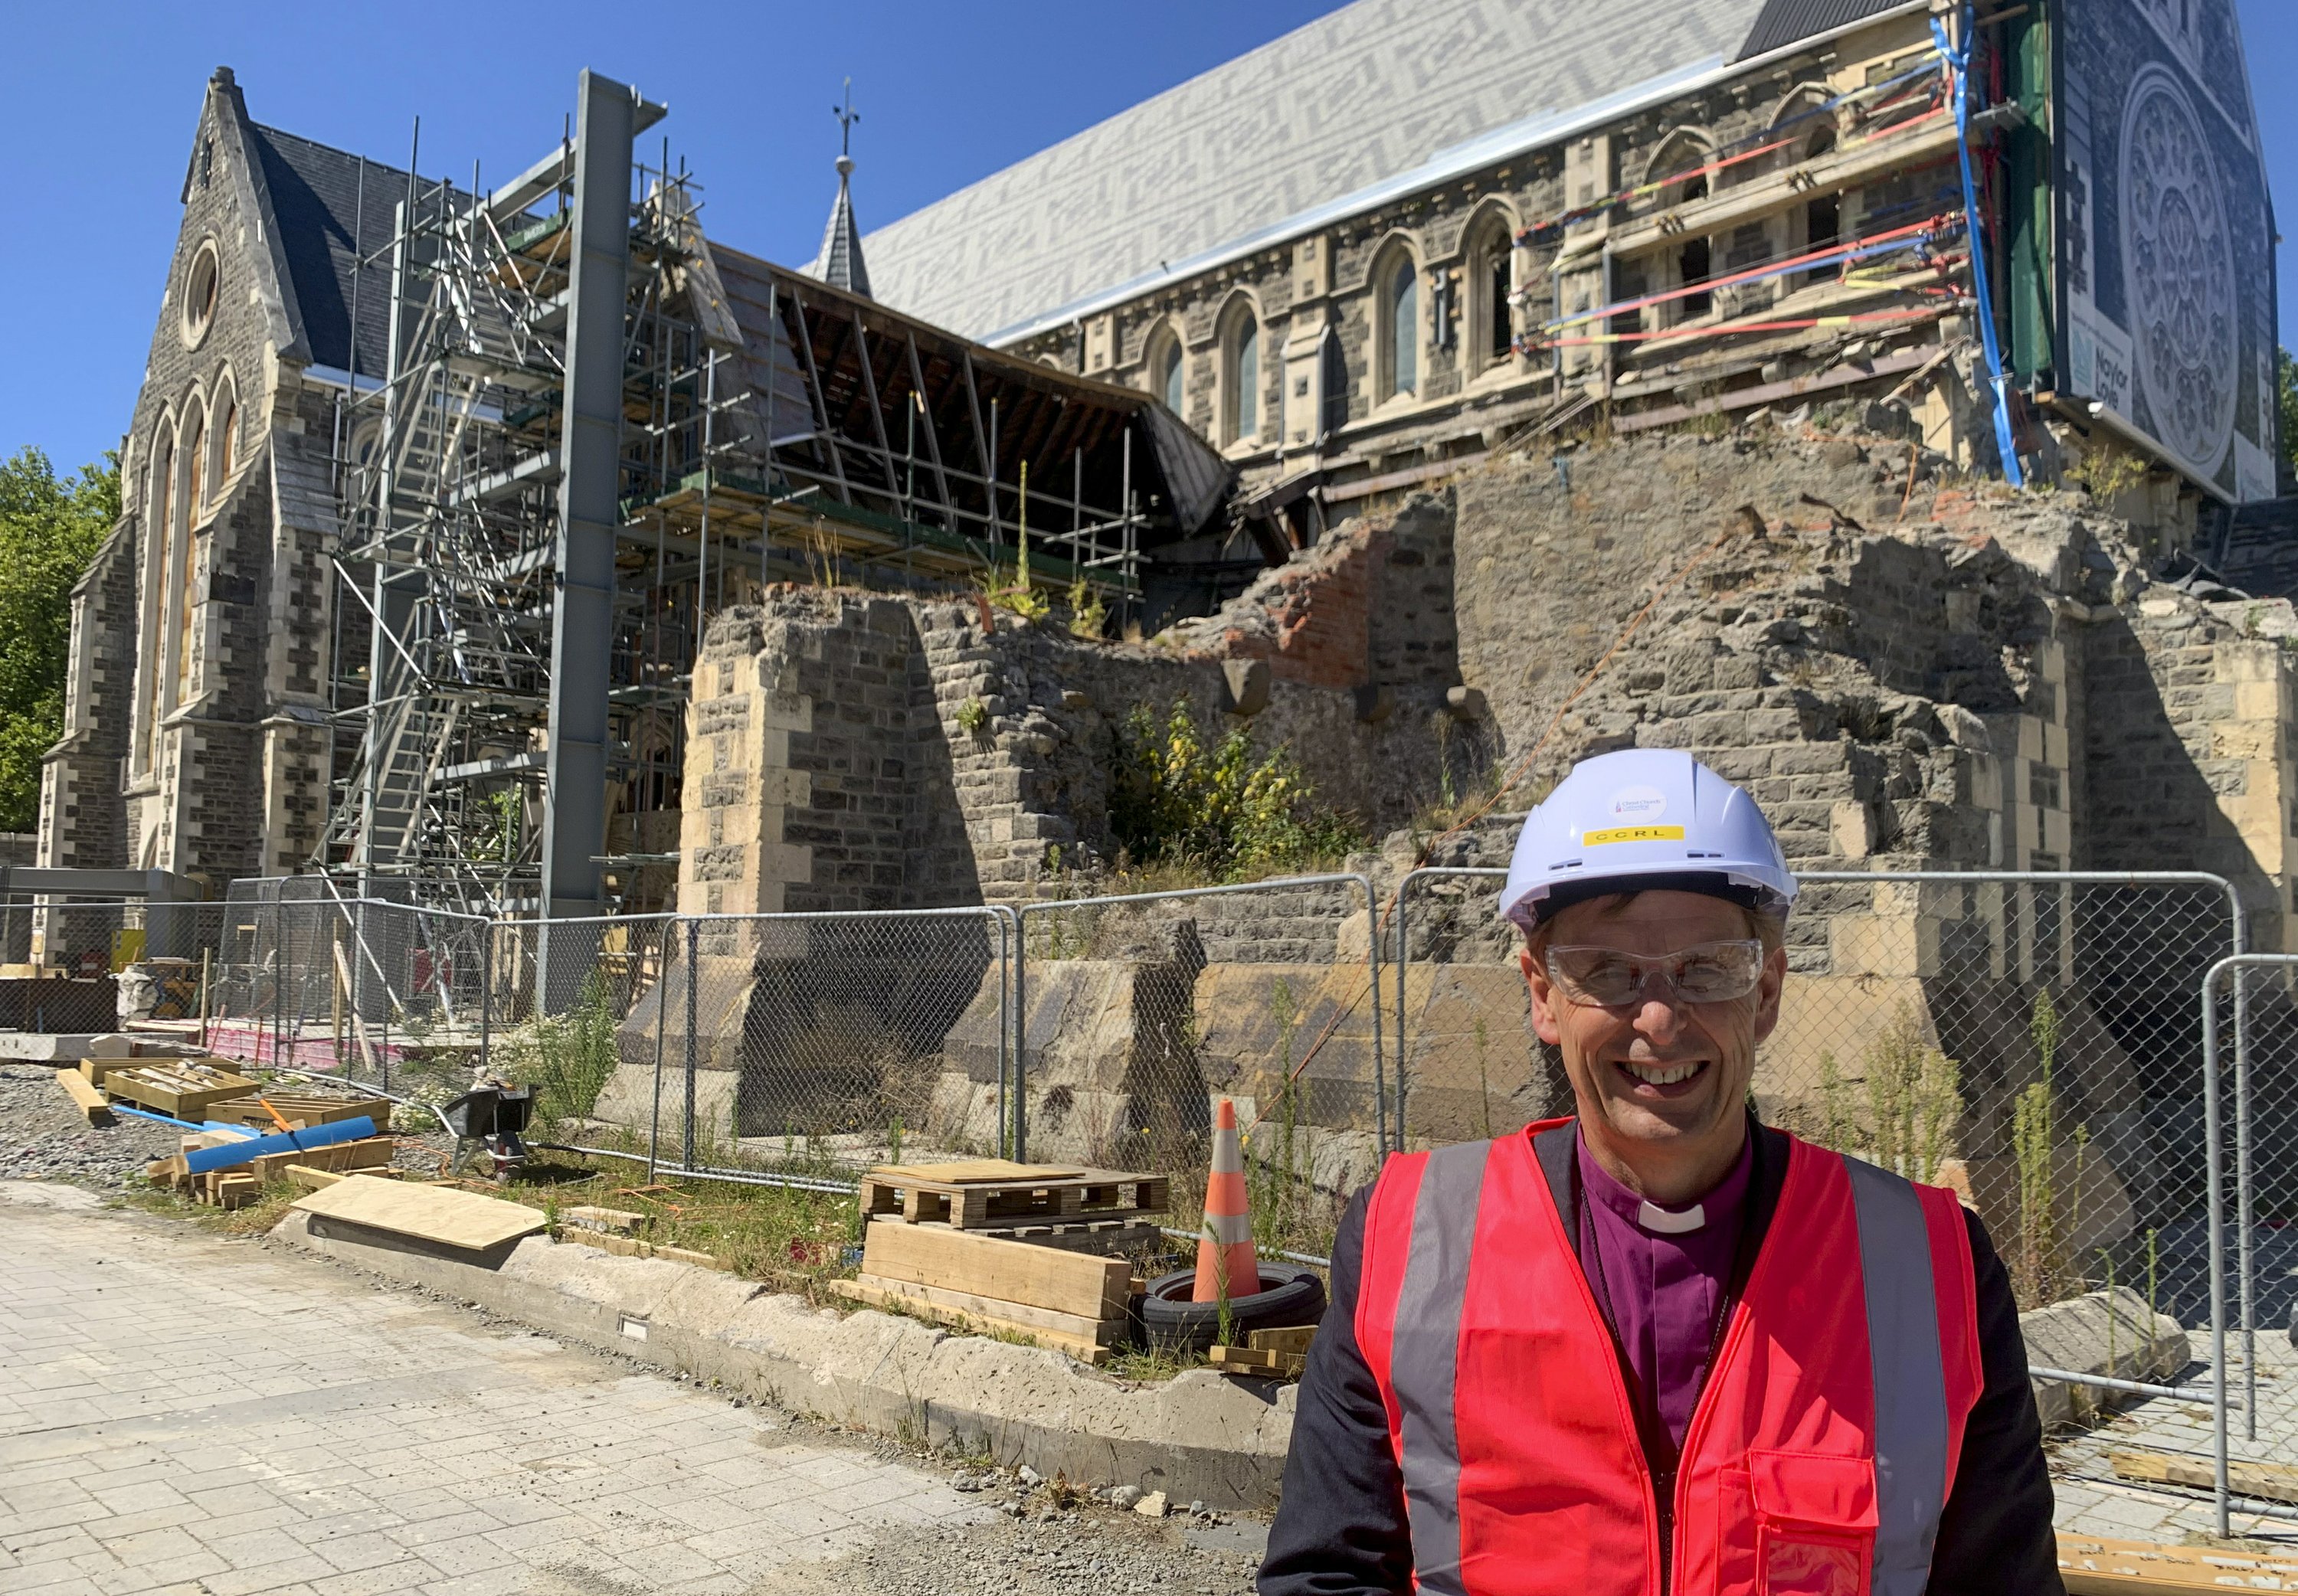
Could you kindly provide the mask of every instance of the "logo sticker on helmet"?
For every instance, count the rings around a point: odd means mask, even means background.
[[[1666,795],[1655,786],[1637,785],[1619,790],[1613,794],[1608,804],[1609,813],[1624,823],[1649,824],[1661,819],[1669,805]]]
[[[1583,846],[1600,846],[1607,844],[1636,841],[1682,840],[1686,837],[1685,828],[1680,825],[1638,825],[1588,831],[1582,838]]]

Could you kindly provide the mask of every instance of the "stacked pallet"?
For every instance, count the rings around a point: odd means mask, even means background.
[[[855,1302],[895,1309],[958,1327],[1033,1340],[1093,1364],[1104,1361],[1127,1336],[1133,1280],[1130,1262],[1112,1253],[1126,1245],[1160,1243],[1154,1219],[1168,1200],[1165,1179],[1144,1174],[980,1160],[957,1163],[873,1168],[862,1182],[860,1202],[866,1226],[861,1276],[832,1287]]]

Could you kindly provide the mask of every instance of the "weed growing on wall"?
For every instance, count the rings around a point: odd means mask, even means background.
[[[2013,1104],[2013,1143],[2020,1198],[2019,1245],[2014,1265],[2014,1286],[2021,1306],[2035,1307],[2054,1301],[2060,1274],[2056,1230],[2054,1108],[2051,1087],[2061,1025],[2047,989],[2037,992],[2029,1031],[2039,1058],[2039,1078],[2021,1090]]]
[[[1221,880],[1238,880],[1268,871],[1303,869],[1337,857],[1362,844],[1362,836],[1346,818],[1319,804],[1310,785],[1285,748],[1257,756],[1246,727],[1236,725],[1216,741],[1209,739],[1185,700],[1177,700],[1161,724],[1146,707],[1137,707],[1119,729],[1108,805],[1112,838],[1132,860],[1144,864],[1185,865]]]
[[[1921,1023],[1910,1005],[1903,1004],[1861,1055],[1867,1099],[1864,1121],[1831,1051],[1820,1059],[1821,1119],[1817,1137],[1820,1143],[1921,1182],[1935,1180],[1963,1112],[1958,1062],[1923,1042]]]

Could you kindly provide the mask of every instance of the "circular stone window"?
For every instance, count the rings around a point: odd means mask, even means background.
[[[202,243],[185,275],[182,288],[182,331],[186,344],[195,347],[203,341],[212,323],[219,294],[219,258],[213,240]]]

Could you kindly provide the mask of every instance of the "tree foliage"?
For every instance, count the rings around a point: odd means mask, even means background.
[[[45,453],[28,446],[0,466],[0,831],[26,831],[37,825],[42,756],[62,733],[70,638],[70,592],[120,515],[120,481],[116,454],[101,466],[84,466],[76,478],[60,478]]]
[[[1242,879],[1265,871],[1301,868],[1345,853],[1362,839],[1347,820],[1319,803],[1298,765],[1283,747],[1257,758],[1246,729],[1237,724],[1216,741],[1209,740],[1184,699],[1175,701],[1161,724],[1145,707],[1137,707],[1120,730],[1109,801],[1112,834],[1131,858],[1140,863],[1188,865],[1225,879]]]

